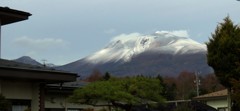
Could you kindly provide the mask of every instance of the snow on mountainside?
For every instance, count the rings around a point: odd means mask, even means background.
[[[87,77],[93,70],[97,69],[103,73],[108,72],[116,76],[132,76],[142,74],[140,75],[153,76],[159,75],[175,76],[183,71],[189,71],[191,72],[200,71],[204,74],[214,72],[207,64],[206,55],[206,46],[195,41],[189,38],[186,31],[158,31],[153,34],[147,35],[137,33],[127,34],[129,35],[123,34],[118,36],[111,40],[109,44],[104,48],[97,52],[84,58],[74,62],[58,67],[57,68],[61,70],[71,71],[77,73],[82,77]]]
[[[127,35],[121,35],[113,39],[108,46],[92,55],[87,57],[85,60],[94,63],[100,63],[98,62],[105,63],[111,61],[116,61],[114,62],[121,61],[126,62],[130,61],[133,56],[141,53],[145,51],[152,51],[161,52],[167,54],[189,54],[198,52],[202,52],[206,51],[206,46],[195,41],[187,37],[182,37],[177,34],[173,32],[163,31],[157,31],[157,32],[151,35],[143,35],[136,33],[131,34],[126,36]]]

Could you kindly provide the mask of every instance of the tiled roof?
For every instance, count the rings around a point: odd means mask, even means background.
[[[223,97],[226,97],[228,95],[228,91],[229,90],[225,89],[223,90],[222,90],[210,93],[202,95],[195,97],[193,98],[196,99],[209,98]]]
[[[88,84],[89,84],[89,82],[79,81],[76,81],[72,82],[66,82],[62,84],[62,88],[63,87],[72,87],[77,88],[85,86]],[[61,84],[48,84],[48,86],[57,87],[59,87]]]
[[[34,70],[44,71],[59,72],[66,72],[64,71],[60,71],[56,70],[53,68],[46,67],[42,66],[31,65],[17,62],[9,60],[1,59],[0,60],[0,68],[10,68],[19,69]]]
[[[12,13],[16,13],[21,15],[30,16],[32,15],[30,13],[18,10],[12,9],[8,7],[1,7],[0,5],[0,10],[5,12]]]
[[[1,25],[6,25],[11,23],[18,22],[23,20],[27,20],[30,15],[31,17],[31,14],[27,12],[17,10],[11,9],[7,7],[0,7],[0,13]]]
[[[19,79],[39,81],[49,83],[56,83],[67,82],[76,81],[77,75],[78,74],[63,71],[59,71],[52,68],[46,68],[48,67],[30,65],[16,62],[13,61],[0,59],[0,77],[6,79]]]

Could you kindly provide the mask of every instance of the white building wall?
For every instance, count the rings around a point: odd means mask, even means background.
[[[32,98],[32,84],[29,82],[20,81],[8,80],[1,80],[1,93],[8,99],[20,99],[31,100]]]
[[[39,107],[40,103],[39,104],[40,99],[39,96],[40,98],[39,94],[40,90],[39,92],[39,83],[36,83],[32,84],[32,96],[31,107],[32,111],[39,111]]]
[[[215,109],[222,108],[227,108],[228,106],[228,104],[227,99],[217,99],[215,100],[208,100],[206,103],[206,104],[215,108]]]
[[[6,97],[6,99],[13,99],[26,100],[30,100],[31,102],[31,110],[34,111],[38,111],[39,109],[39,83],[34,83],[26,81],[10,80],[0,80],[0,93],[1,91],[2,95]]]

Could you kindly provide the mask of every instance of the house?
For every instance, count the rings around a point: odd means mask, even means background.
[[[76,81],[77,75],[77,74],[61,71],[60,71],[42,66],[35,66],[11,61],[2,59],[0,59],[0,94],[2,95],[9,101],[10,105],[8,109],[8,111],[45,111],[45,102],[47,97],[46,94],[48,84],[62,84],[65,82],[69,82]],[[25,20],[27,20],[30,15],[31,17],[30,13],[17,10],[11,9],[7,7],[0,7],[0,33],[1,31],[1,26],[7,25],[13,23]],[[1,42],[1,32],[0,34],[0,44]]]
[[[56,83],[60,83],[74,81],[76,80],[77,75],[72,73],[60,71],[43,67],[28,65],[15,62],[6,60],[0,59],[0,92],[6,99],[10,101],[11,105],[10,111],[23,111],[28,108],[32,110],[33,111],[44,111],[45,109],[45,97],[46,97],[45,93],[45,89],[48,83],[49,84]]]
[[[207,94],[201,95],[193,98],[193,100],[196,100],[206,104],[212,107],[213,107],[219,111],[228,111],[228,91],[229,90],[225,89],[223,90],[222,90],[214,92]]]

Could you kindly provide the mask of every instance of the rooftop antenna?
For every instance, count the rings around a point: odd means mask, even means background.
[[[47,60],[45,59],[40,60],[43,62],[43,67],[46,67],[46,64]]]
[[[199,86],[201,85],[200,82],[201,82],[199,78],[199,76],[200,72],[195,72],[196,81],[195,79],[194,82],[196,84],[197,96],[199,96]]]

